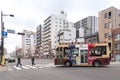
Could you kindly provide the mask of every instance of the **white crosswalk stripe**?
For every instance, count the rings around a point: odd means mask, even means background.
[[[29,65],[25,65],[30,68],[34,68],[35,70],[36,67]]]
[[[10,68],[8,68],[8,71],[14,71],[14,69]]]
[[[9,67],[8,66],[7,71],[12,71],[19,70],[17,71],[22,70],[37,69],[42,69],[51,67],[55,67],[55,65],[50,63],[48,64],[37,64],[33,66],[31,65],[24,65],[21,67],[15,67],[17,66]]]
[[[45,68],[41,66],[40,66],[39,68]]]
[[[22,69],[19,67],[13,66],[15,69],[20,70]]]
[[[31,69],[27,67],[25,67],[27,66],[22,66],[22,68],[27,69]]]

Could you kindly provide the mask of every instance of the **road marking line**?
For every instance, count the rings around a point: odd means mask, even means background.
[[[41,66],[40,66],[39,68],[45,68]]]
[[[10,68],[6,69],[9,71],[14,71],[14,69]]]
[[[25,65],[30,68],[34,68],[35,70],[36,67],[28,65]]]
[[[21,67],[25,69],[30,69],[30,68],[23,66]]]
[[[45,67],[51,67],[48,65],[42,65]]]
[[[17,70],[21,70],[21,68],[14,66],[13,67]]]
[[[54,67],[56,66],[52,63],[46,64],[50,67]]]

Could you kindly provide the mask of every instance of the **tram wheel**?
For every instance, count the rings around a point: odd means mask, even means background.
[[[95,67],[99,67],[100,66],[100,62],[98,61],[94,61],[93,66]]]
[[[66,67],[71,67],[72,65],[73,64],[69,61],[66,61],[65,64]]]

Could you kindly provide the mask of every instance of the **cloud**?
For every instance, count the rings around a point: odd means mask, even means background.
[[[119,9],[120,9],[120,0],[110,0],[110,5],[115,7]]]

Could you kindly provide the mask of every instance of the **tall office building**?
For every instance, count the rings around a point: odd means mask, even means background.
[[[31,55],[31,54],[35,54],[36,40],[36,33],[32,31],[23,30],[25,31],[22,32],[26,34],[23,36],[22,37],[22,45],[24,56],[27,57]]]
[[[74,26],[76,29],[76,38],[77,38],[81,37],[79,35],[80,33],[79,28],[83,28],[84,30],[84,35],[87,35],[92,34],[98,31],[98,18],[94,16],[89,16],[75,23]]]
[[[42,25],[38,25],[36,29],[36,53],[38,56],[42,55],[41,49],[42,43]]]
[[[36,41],[36,47],[39,48],[40,48],[42,41],[42,25],[39,25],[38,27],[37,25],[36,32],[37,30],[36,35],[36,39],[37,43]]]

